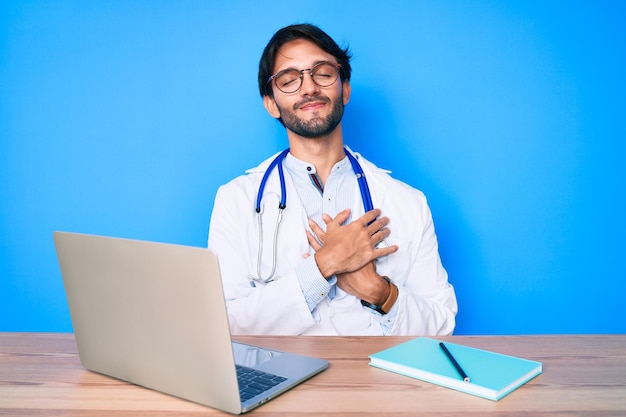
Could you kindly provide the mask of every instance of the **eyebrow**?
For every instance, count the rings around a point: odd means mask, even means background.
[[[322,63],[330,63],[336,65],[337,63],[327,60],[317,60],[316,62],[315,60],[309,68],[305,68],[304,70],[313,68],[315,66]],[[278,74],[280,72],[287,70],[294,70],[301,71],[304,69],[300,69],[293,67],[288,67],[274,72],[274,74]]]

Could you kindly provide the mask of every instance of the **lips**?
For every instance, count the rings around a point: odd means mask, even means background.
[[[315,102],[303,106],[299,109],[304,110],[315,110],[325,106],[325,103],[321,102]]]
[[[304,110],[315,110],[325,106],[326,104],[330,103],[330,99],[321,97],[317,97],[315,98],[307,99],[295,104],[294,107],[295,110],[301,109]]]

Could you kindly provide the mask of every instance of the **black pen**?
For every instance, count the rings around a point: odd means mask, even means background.
[[[439,345],[449,360],[451,362],[458,372],[463,380],[465,382],[469,383],[470,379],[460,366],[444,344],[443,342],[440,342]]]

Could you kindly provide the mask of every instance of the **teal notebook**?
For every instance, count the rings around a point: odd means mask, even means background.
[[[465,382],[457,370],[441,348],[439,340],[419,337],[374,354],[370,356],[370,365],[470,394],[496,401],[508,394],[542,372],[542,363],[456,344],[445,342],[446,347],[470,380],[470,382]]]

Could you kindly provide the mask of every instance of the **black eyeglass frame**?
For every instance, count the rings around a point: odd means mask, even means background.
[[[291,71],[296,71],[299,73],[299,77],[300,81],[298,86],[295,90],[291,91],[285,91],[279,87],[275,82],[274,84],[280,91],[286,94],[292,94],[299,91],[302,86],[303,80],[303,76],[304,72],[308,71],[311,78],[314,83],[320,87],[324,87],[323,88],[332,86],[340,77],[341,64],[336,63],[329,61],[322,61],[317,63],[313,67],[306,69],[298,70],[294,68],[288,68],[280,71],[274,74],[269,77],[267,82],[268,84],[284,73]],[[313,76],[313,71],[317,68],[322,65],[328,65],[328,64],[336,68],[337,77],[330,83],[326,85],[319,84]]]

